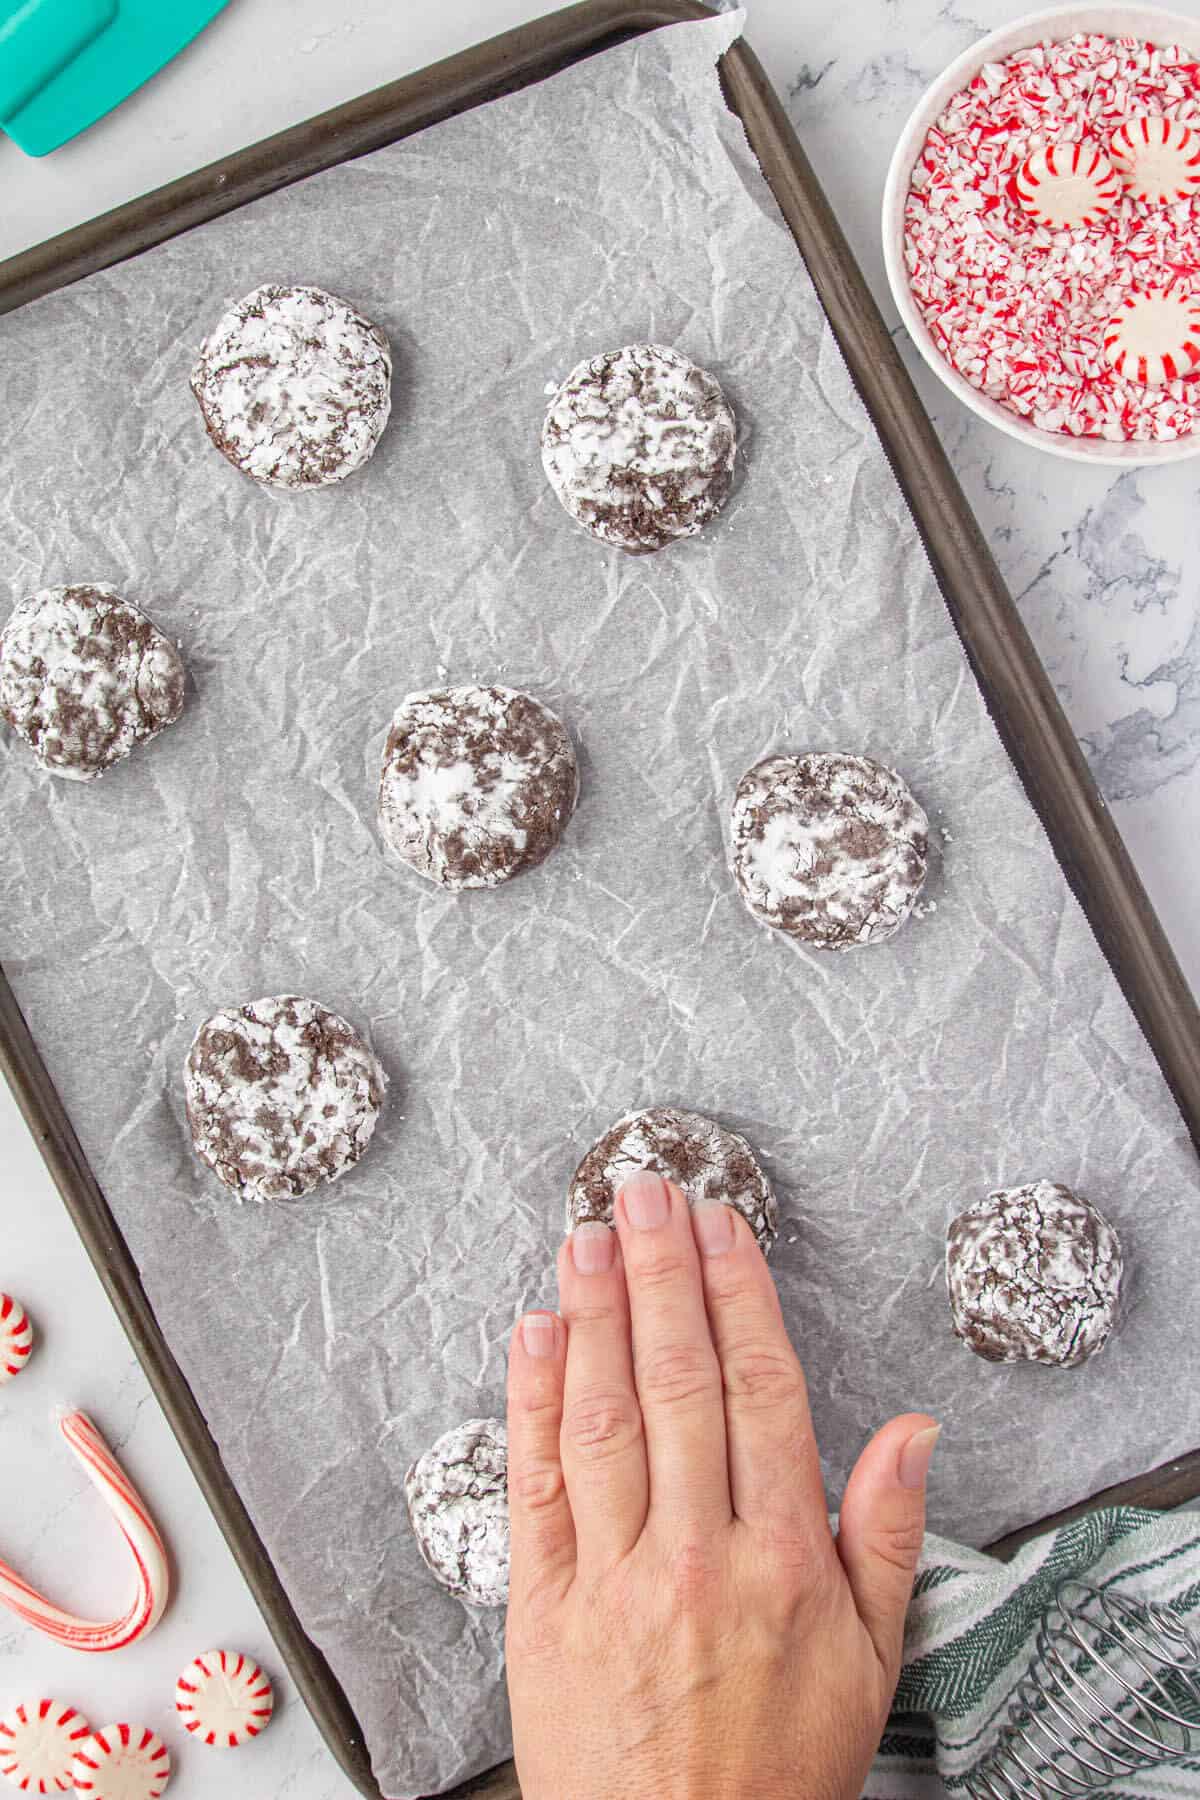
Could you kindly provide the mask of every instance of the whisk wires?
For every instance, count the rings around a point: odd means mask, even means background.
[[[1072,1578],[1061,1583],[1037,1633],[1033,1658],[1007,1709],[1007,1719],[993,1750],[971,1774],[966,1789],[972,1800],[1073,1800],[1102,1793],[1112,1781],[1200,1754],[1200,1646],[1182,1619],[1169,1607],[1141,1604],[1115,1591]]]

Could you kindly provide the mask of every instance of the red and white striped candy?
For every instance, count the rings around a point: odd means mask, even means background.
[[[1110,143],[1111,157],[1129,193],[1141,201],[1160,206],[1191,198],[1200,190],[1200,134],[1173,120],[1157,117],[1136,117],[1126,121],[1114,133]]]
[[[1092,224],[1113,210],[1121,197],[1120,182],[1107,156],[1095,145],[1061,141],[1030,154],[1015,175],[1015,189],[1022,208],[1038,222],[1054,229]]]
[[[74,1786],[72,1774],[73,1757],[82,1742],[91,1736],[91,1727],[74,1708],[53,1700],[20,1703],[0,1720],[0,1773],[21,1791],[42,1795],[70,1792]]]
[[[94,1800],[158,1800],[167,1786],[171,1773],[170,1757],[161,1739],[149,1728],[121,1723],[107,1726],[96,1732],[78,1748],[72,1764],[72,1778],[76,1790]]]
[[[33,1346],[32,1328],[26,1312],[19,1302],[11,1296],[0,1292],[0,1386],[21,1372],[27,1362]]]
[[[255,1661],[237,1652],[211,1651],[196,1658],[177,1680],[176,1709],[185,1728],[203,1743],[217,1748],[235,1747],[259,1735],[272,1720],[274,1699],[271,1683]]]
[[[1200,302],[1177,291],[1131,290],[1104,330],[1104,348],[1107,361],[1121,376],[1146,386],[1158,386],[1192,373],[1200,362]]]
[[[12,1569],[0,1561],[0,1603],[31,1625],[67,1647],[86,1652],[105,1652],[120,1649],[148,1634],[160,1620],[169,1596],[169,1573],[165,1547],[147,1507],[96,1428],[82,1413],[74,1412],[60,1420],[60,1428],[68,1444],[113,1515],[135,1564],[137,1590],[124,1613],[109,1622],[89,1622],[61,1610],[22,1580]]]

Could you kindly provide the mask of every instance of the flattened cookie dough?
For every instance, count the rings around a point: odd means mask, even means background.
[[[94,780],[178,718],[184,703],[185,669],[177,648],[142,611],[104,584],[77,584],[41,590],[18,605],[0,633],[0,714],[30,746],[41,768],[57,776],[78,781]]]
[[[343,1019],[311,999],[288,995],[265,998],[213,1014],[199,1029],[185,1064],[186,1107],[195,1152],[225,1185],[241,1196],[258,1200],[295,1199],[311,1193],[321,1182],[335,1180],[362,1157],[374,1131],[388,1082],[382,1067],[358,1033]]]
[[[836,951],[884,941],[900,929],[912,911],[927,876],[928,820],[901,776],[868,757],[833,752],[769,755],[749,770],[738,784],[732,807],[731,866],[744,902],[756,919],[814,947]]]
[[[373,454],[391,413],[391,355],[386,335],[346,302],[315,287],[268,284],[253,290],[222,316],[202,346],[190,380],[211,441],[232,464],[261,485],[294,490],[310,489],[341,481],[361,467]]]
[[[505,1423],[495,1419],[473,1419],[445,1433],[410,1467],[405,1478],[405,1491],[411,1523],[422,1557],[439,1582],[454,1595],[484,1608],[504,1606],[509,1596],[510,1538],[507,1478],[507,1433]]]
[[[449,889],[491,888],[541,863],[555,847],[575,807],[579,785],[576,758],[568,732],[556,715],[530,695],[500,686],[464,686],[411,694],[396,711],[384,752],[379,801],[380,825],[389,848],[421,874]]]
[[[543,468],[563,507],[594,536],[628,552],[647,553],[700,531],[722,508],[732,485],[736,432],[733,414],[715,378],[670,347],[635,343],[578,364],[565,379],[552,400],[542,431]]]
[[[729,1203],[747,1219],[765,1255],[769,1254],[778,1230],[778,1207],[772,1188],[745,1139],[704,1116],[669,1107],[653,1107],[623,1116],[597,1141],[576,1169],[568,1191],[566,1225],[568,1233],[584,1220],[613,1221],[616,1196],[625,1181],[642,1169],[657,1173],[676,1184],[693,1204],[701,1198]]]
[[[1015,1189],[995,1191],[960,1214],[949,1227],[946,1255],[946,1280],[955,1333],[978,1355],[993,1362],[1032,1361],[1062,1367],[1075,1366],[1102,1349],[1116,1321],[1123,1264],[1120,1243],[1114,1228],[1090,1203],[1061,1184],[1041,1180]]]

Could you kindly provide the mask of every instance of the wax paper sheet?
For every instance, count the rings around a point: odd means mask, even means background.
[[[924,1406],[945,1422],[930,1523],[973,1544],[1200,1443],[1193,1274],[1197,1167],[1173,1103],[995,737],[898,490],[712,66],[738,20],[666,29],[398,146],[304,182],[0,322],[0,383],[8,460],[0,522],[9,599],[66,580],[110,580],[181,640],[192,681],[183,721],[97,785],[55,782],[9,737],[1,758],[0,954],[143,1274],[152,1303],[306,1627],[329,1657],[363,1723],[384,1792],[402,1797],[444,1786],[508,1752],[500,1615],[472,1612],[434,1586],[411,1541],[401,1492],[406,1464],[451,1423],[502,1409],[506,1338],[521,1308],[552,1301],[566,1181],[590,1142],[626,1108],[665,1101],[715,1115],[751,1139],[778,1188],[784,1219],[772,1266],[806,1367],[833,1501],[869,1431],[897,1410]],[[383,858],[375,818],[376,775],[391,710],[406,692],[445,679],[524,686],[560,712],[580,746],[583,797],[560,850],[540,869],[495,892],[446,894]],[[863,750],[901,769],[930,814],[936,858],[921,914],[889,944],[843,955],[806,953],[751,920],[725,868],[727,806],[746,766],[776,747]],[[385,1115],[364,1163],[323,1195],[292,1205],[241,1205],[194,1161],[183,1127],[180,1070],[192,1031],[217,1005],[288,990],[317,996],[367,1031],[393,1081]],[[396,354],[394,419],[372,464],[342,486],[305,496],[257,490],[210,448],[186,383],[195,348],[227,302],[262,281],[297,279],[342,293],[387,329]],[[571,524],[545,483],[537,447],[547,385],[582,357],[639,338],[679,345],[720,377],[740,420],[739,483],[721,519],[697,539],[639,559],[600,546]],[[1116,1221],[1128,1248],[1128,1321],[1100,1360],[1073,1373],[985,1365],[951,1337],[940,1269],[946,1219],[990,1186],[1045,1176],[1080,1187]]]

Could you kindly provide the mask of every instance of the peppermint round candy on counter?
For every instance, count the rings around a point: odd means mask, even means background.
[[[1108,157],[1092,144],[1074,142],[1051,144],[1030,154],[1015,175],[1014,184],[1021,208],[1038,222],[1054,229],[1091,225],[1115,208],[1122,194],[1119,179]]]
[[[96,1732],[78,1748],[72,1764],[72,1779],[77,1792],[89,1795],[92,1800],[158,1800],[167,1786],[171,1773],[170,1756],[161,1739],[149,1728],[121,1723],[106,1726]]]
[[[0,1774],[23,1792],[43,1795],[73,1790],[72,1765],[78,1747],[91,1736],[91,1727],[74,1708],[49,1698],[33,1702],[20,1702],[0,1720]]]
[[[1126,120],[1111,137],[1110,154],[1127,190],[1134,198],[1152,205],[1165,206],[1193,198],[1200,190],[1200,135],[1177,121],[1163,117],[1142,117]]]
[[[0,1292],[0,1386],[13,1378],[25,1368],[33,1346],[33,1332],[28,1316],[18,1300]]]
[[[1200,362],[1200,300],[1174,290],[1131,290],[1105,328],[1104,348],[1107,361],[1121,376],[1146,386],[1160,386],[1192,373]]]
[[[178,1678],[175,1707],[186,1730],[201,1742],[216,1748],[235,1747],[256,1737],[267,1727],[273,1715],[274,1700],[272,1684],[255,1661],[240,1653],[218,1650],[199,1655]]]

